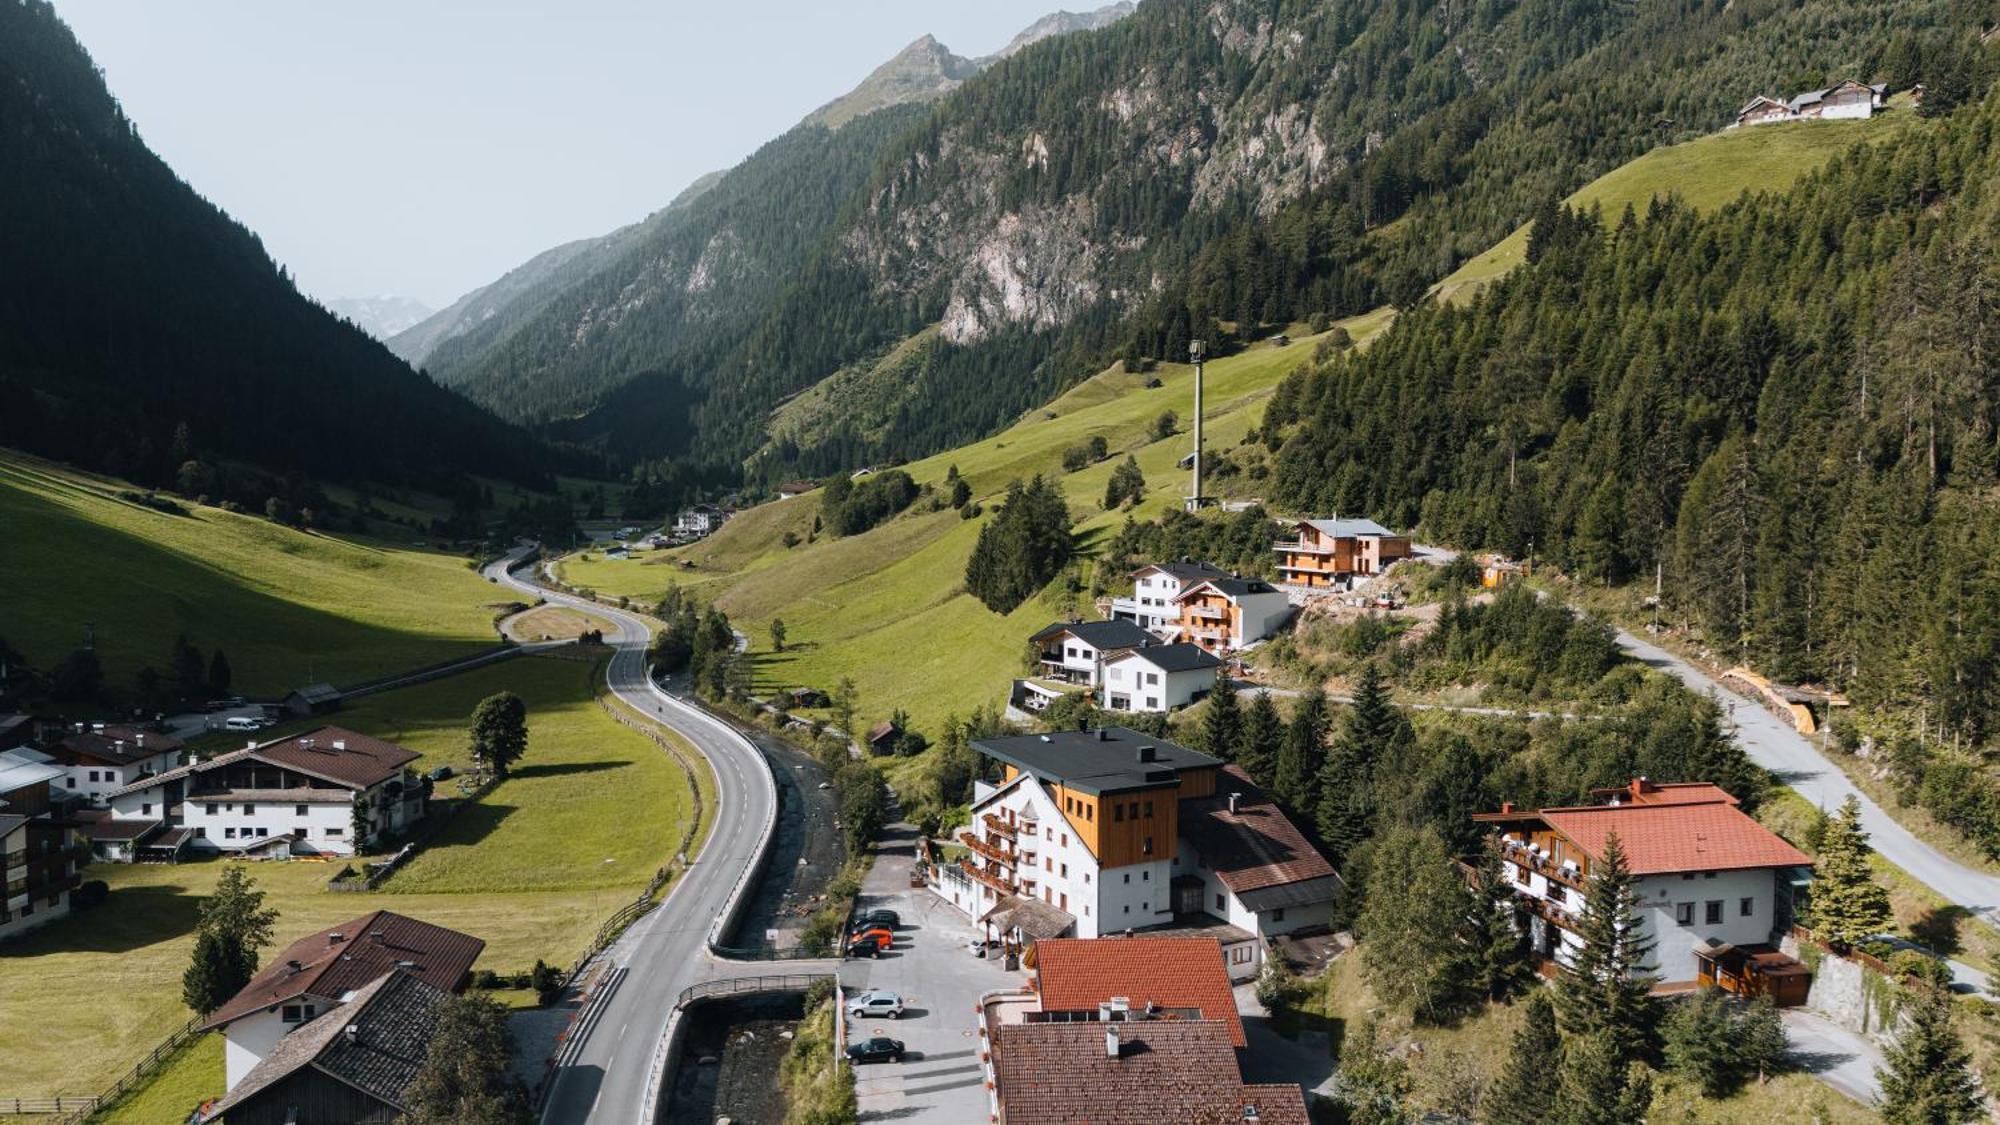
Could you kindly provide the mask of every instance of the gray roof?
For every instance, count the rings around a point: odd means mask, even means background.
[[[1083,730],[976,740],[971,745],[982,753],[1045,781],[1054,781],[1082,793],[1099,794],[1175,785],[1181,770],[1222,766],[1221,760],[1122,726]]]
[[[1197,670],[1219,667],[1222,661],[1196,644],[1181,642],[1172,644],[1154,646],[1131,653],[1128,657],[1143,660],[1168,673]]]
[[[47,764],[50,758],[45,754],[24,748],[0,752],[0,798],[10,792],[63,777],[67,773],[64,769]]]
[[[1132,622],[1120,619],[1101,621],[1069,623],[1055,623],[1035,633],[1031,639],[1036,640],[1066,632],[1099,651],[1145,647],[1157,644],[1158,639]]]
[[[1259,579],[1232,577],[1206,579],[1183,590],[1179,598],[1185,599],[1191,596],[1199,589],[1211,588],[1232,599],[1253,594],[1277,593],[1276,589],[1268,583]]]
[[[1134,575],[1150,570],[1159,570],[1186,583],[1198,581],[1205,578],[1228,577],[1230,572],[1200,560],[1182,559],[1177,561],[1147,565],[1136,569]]]
[[[308,685],[295,690],[292,694],[299,696],[310,702],[321,702],[336,701],[340,699],[342,693],[331,684],[322,682]]]
[[[24,815],[0,813],[0,840],[4,840],[4,838],[22,825],[28,823],[32,818]]]
[[[1324,533],[1337,538],[1358,537],[1393,537],[1395,533],[1372,520],[1361,518],[1337,518],[1333,519],[1316,519],[1304,521]]]
[[[206,1121],[223,1117],[278,1083],[310,1067],[399,1111],[404,1110],[403,1091],[416,1075],[448,994],[401,969],[385,974],[352,994],[350,999],[283,1037],[251,1071],[213,1107]]]

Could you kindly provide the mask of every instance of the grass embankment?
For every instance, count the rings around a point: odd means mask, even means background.
[[[714,600],[753,641],[760,691],[801,684],[829,691],[844,677],[858,685],[861,718],[871,723],[901,706],[932,737],[946,713],[1004,701],[1007,679],[1018,672],[1026,636],[1065,611],[1052,596],[1031,600],[1007,616],[994,614],[963,591],[963,571],[983,520],[962,521],[956,511],[929,512],[921,501],[911,512],[861,535],[804,543],[819,507],[816,493],[747,510],[701,544],[625,562],[567,560],[560,566],[564,580],[608,594],[650,599],[675,582]],[[1163,411],[1173,410],[1185,424],[1193,409],[1191,368],[1167,364],[1151,375],[1105,372],[996,436],[905,467],[919,483],[939,483],[954,464],[989,508],[1010,480],[1044,472],[1059,478],[1079,519],[1077,531],[1086,552],[1128,516],[1097,508],[1112,469],[1130,453],[1148,479],[1148,498],[1131,514],[1150,519],[1177,505],[1187,478],[1175,465],[1191,446],[1186,430],[1164,441],[1152,441],[1148,428]],[[1213,452],[1232,448],[1256,425],[1269,392],[1286,373],[1309,360],[1317,338],[1308,337],[1282,349],[1263,344],[1207,365],[1205,442]],[[1112,456],[1075,474],[1062,473],[1062,452],[1096,435],[1106,437]],[[1356,340],[1367,340],[1389,321],[1384,312],[1343,323]],[[783,619],[789,635],[786,653],[765,652],[771,620]],[[1240,474],[1220,483],[1246,491],[1254,485]],[[787,532],[801,542],[784,547]]]
[[[856,1120],[857,1106],[853,1065],[835,1066],[831,1058],[836,1048],[834,1000],[831,987],[817,984],[806,993],[806,1015],[797,1026],[796,1035],[780,1067],[778,1079],[786,1099],[786,1125],[808,1122]]]
[[[1415,1041],[1423,1047],[1404,1054],[1411,1077],[1410,1105],[1417,1110],[1462,1111],[1468,1097],[1490,1090],[1508,1059],[1514,1034],[1524,1017],[1525,1003],[1493,1007],[1449,1027],[1413,1027],[1408,1017],[1391,1016],[1366,982],[1360,950],[1337,959],[1321,977],[1310,983],[1304,1008],[1307,1020],[1324,1022],[1336,1042],[1367,1018],[1376,1018],[1378,1045]],[[1651,1120],[1717,1125],[1765,1125],[1769,1122],[1814,1122],[1820,1125],[1861,1125],[1881,1120],[1874,1112],[1849,1100],[1804,1074],[1779,1075],[1761,1087],[1752,1081],[1729,1098],[1711,1099],[1670,1076],[1657,1076]]]
[[[1642,216],[1653,198],[1673,194],[1698,210],[1715,210],[1746,193],[1783,190],[1856,142],[1878,140],[1914,121],[1914,113],[1898,110],[1863,121],[1805,121],[1734,129],[1651,151],[1591,182],[1565,200],[1573,208],[1601,207],[1607,223],[1615,224],[1628,204]],[[1467,261],[1433,290],[1441,300],[1468,299],[1484,286],[1524,263],[1529,229],[1525,224],[1489,250]]]
[[[0,634],[44,671],[83,643],[90,622],[110,688],[128,689],[141,666],[166,669],[174,637],[183,634],[206,653],[223,648],[233,669],[236,691],[276,695],[313,680],[347,684],[476,652],[495,643],[492,604],[508,599],[469,568],[464,558],[380,542],[291,529],[258,517],[187,504],[188,515],[170,514],[118,499],[119,484],[9,453],[0,453],[0,526],[7,529],[5,552],[0,552]]]
[[[602,634],[615,631],[609,623],[596,616],[555,604],[547,604],[526,611],[507,620],[504,624],[506,634],[518,641],[526,642],[575,640],[588,630]]]
[[[522,696],[530,710],[530,750],[511,777],[449,823],[431,846],[373,894],[331,893],[324,888],[338,863],[300,861],[256,863],[251,871],[279,913],[277,945],[381,907],[477,935],[488,943],[477,967],[505,973],[526,970],[538,958],[563,968],[581,953],[604,920],[635,896],[681,841],[693,801],[683,767],[649,739],[617,722],[596,700],[600,663],[528,657],[414,688],[369,698],[338,716],[342,724],[401,743],[425,755],[418,768],[466,764],[464,721],[480,698],[504,688]],[[180,977],[191,949],[197,906],[224,867],[219,861],[178,865],[97,865],[88,872],[113,888],[106,904],[9,943],[0,959],[0,993],[35,1019],[0,1021],[0,1090],[40,1095],[97,1093],[188,1017],[180,1002]],[[90,1004],[75,1003],[79,982],[89,982]]]

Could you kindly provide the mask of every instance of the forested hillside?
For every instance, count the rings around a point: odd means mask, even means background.
[[[0,0],[0,263],[0,442],[156,485],[174,483],[186,462],[239,463],[326,479],[435,483],[469,470],[524,481],[544,480],[549,455],[538,443],[418,375],[369,337],[301,296],[253,235],[197,195],[143,144],[73,35],[43,0]]]
[[[1639,215],[1549,213],[1535,223],[1526,267],[1464,307],[1426,305],[1410,311],[1366,354],[1338,357],[1282,385],[1267,416],[1266,441],[1282,444],[1274,480],[1280,502],[1303,510],[1363,511],[1456,544],[1542,554],[1589,582],[1614,583],[1663,572],[1666,608],[1728,659],[1745,658],[1781,679],[1829,682],[1853,696],[1868,731],[1915,749],[1891,755],[1899,783],[2000,851],[2000,803],[1992,786],[1968,783],[1965,759],[1922,751],[1985,748],[2000,730],[2000,339],[1994,250],[2000,204],[2000,100],[1948,110],[1950,94],[1930,100],[1931,119],[1850,151],[1785,194],[1748,199],[1705,216],[1668,202]]]

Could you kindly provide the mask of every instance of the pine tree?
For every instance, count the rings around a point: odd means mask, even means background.
[[[1352,703],[1347,710],[1339,733],[1319,770],[1314,818],[1321,842],[1339,864],[1371,831],[1377,804],[1374,781],[1374,766],[1406,733],[1404,721],[1391,702],[1388,687],[1378,665],[1373,660],[1363,666]]]
[[[233,679],[232,669],[222,649],[216,648],[209,663],[207,678],[207,689],[212,698],[222,698],[228,695]]]
[[[1532,985],[1536,976],[1529,960],[1526,937],[1515,925],[1516,895],[1505,873],[1497,842],[1489,839],[1475,868],[1469,901],[1468,940],[1479,956],[1478,990],[1489,1000],[1503,1003]]]
[[[1654,1007],[1648,992],[1654,982],[1647,959],[1654,944],[1640,933],[1634,916],[1635,900],[1632,878],[1616,833],[1605,839],[1602,857],[1593,863],[1583,910],[1576,920],[1575,931],[1582,944],[1561,967],[1556,989],[1556,1005],[1563,1031],[1574,1039],[1599,1037],[1614,1053],[1618,1069],[1642,1056],[1651,1031]]]
[[[1983,1119],[1985,1115],[1969,1053],[1952,1022],[1952,1003],[1943,990],[1919,986],[1905,1006],[1902,1026],[1886,1051],[1886,1065],[1875,1071],[1882,1088],[1882,1114],[1889,1125],[1949,1125]]]
[[[1481,1119],[1488,1125],[1548,1125],[1550,1109],[1562,1088],[1562,1041],[1556,1023],[1554,1009],[1545,991],[1537,991],[1527,1003],[1524,1021],[1514,1034],[1511,1051],[1495,1084],[1481,1100]]]
[[[1326,757],[1327,704],[1324,691],[1317,684],[1301,695],[1276,762],[1273,781],[1273,794],[1287,810],[1309,816],[1316,806],[1319,789],[1319,774]]]
[[[278,911],[263,906],[265,896],[240,862],[225,865],[211,894],[202,900],[198,911],[196,943],[183,978],[183,998],[190,1008],[201,1014],[210,1013],[247,985],[257,969],[260,951],[271,943]]]
[[[1246,711],[1233,757],[1237,765],[1261,786],[1269,787],[1273,782],[1273,771],[1285,737],[1285,725],[1269,692],[1258,692]]]
[[[1815,862],[1808,923],[1819,937],[1842,950],[1883,931],[1893,917],[1886,889],[1876,881],[1867,859],[1871,853],[1866,832],[1861,828],[1859,800],[1851,793],[1828,823]]]
[[[1567,1125],[1628,1125],[1643,1121],[1652,1099],[1651,1080],[1642,1065],[1624,1061],[1614,1035],[1607,1031],[1568,1035],[1564,1041],[1556,1119]]]
[[[528,742],[527,711],[524,702],[512,692],[504,691],[489,696],[478,704],[471,718],[470,728],[471,754],[480,763],[500,777],[506,777],[511,764],[525,754]]]
[[[1214,688],[1208,697],[1206,710],[1200,731],[1199,748],[1213,756],[1226,759],[1232,757],[1239,743],[1242,729],[1242,717],[1234,684],[1228,677],[1219,675]]]
[[[1376,852],[1370,887],[1359,922],[1363,961],[1371,987],[1381,999],[1409,1013],[1420,1022],[1441,1023],[1485,999],[1480,983],[1483,951],[1467,939],[1469,921],[1476,907],[1440,836],[1429,828],[1418,830],[1398,826],[1384,835]]]
[[[1754,1074],[1760,1085],[1782,1067],[1787,1048],[1785,1032],[1775,1004],[1768,995],[1760,995],[1739,1022],[1737,1056],[1746,1074]]]
[[[510,1071],[512,1039],[502,1007],[483,996],[454,996],[443,1001],[418,1071],[402,1095],[408,1108],[399,1121],[404,1125],[516,1125],[524,1119],[525,1096]]]
[[[1664,1057],[1668,1068],[1696,1085],[1708,1098],[1723,1097],[1736,1086],[1743,1065],[1737,1022],[1728,996],[1718,988],[1710,987],[1678,1002],[1663,1023]]]
[[[183,976],[183,1000],[197,1015],[206,1015],[220,1007],[245,986],[254,973],[254,967],[244,965],[236,947],[214,932],[205,930],[198,932],[190,963]]]

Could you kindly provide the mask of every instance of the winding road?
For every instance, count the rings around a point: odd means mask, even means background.
[[[611,623],[617,631],[604,639],[616,649],[608,669],[608,687],[620,699],[685,737],[713,765],[718,801],[711,832],[696,861],[670,885],[665,902],[639,919],[606,953],[597,994],[563,1050],[542,1117],[544,1123],[606,1122],[626,1125],[651,1119],[652,1070],[670,1013],[684,987],[733,973],[709,956],[707,942],[712,925],[727,911],[739,884],[753,868],[776,808],[776,789],[762,755],[744,737],[651,681],[645,655],[651,628],[636,615],[541,587],[512,573],[529,551],[522,547],[486,568],[486,577],[516,591],[590,613]]]

